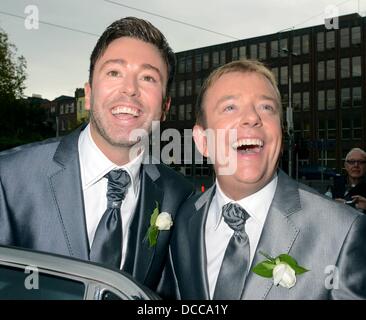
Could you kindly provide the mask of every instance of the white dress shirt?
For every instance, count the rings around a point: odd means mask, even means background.
[[[88,237],[90,247],[91,247],[98,224],[107,207],[107,189],[108,179],[104,177],[108,172],[114,169],[123,169],[127,171],[131,178],[131,182],[128,188],[126,196],[121,205],[121,211],[123,235],[121,269],[125,260],[128,243],[129,227],[137,204],[140,187],[140,169],[143,158],[143,153],[124,166],[118,166],[109,160],[96,145],[92,138],[89,125],[80,133],[78,144],[81,173],[82,186],[84,198],[84,204]]]
[[[254,256],[261,234],[267,215],[275,193],[278,178],[277,175],[264,188],[253,194],[240,200],[235,201],[226,196],[221,189],[216,179],[216,191],[209,208],[205,229],[205,238],[207,262],[207,271],[210,296],[212,300],[221,265],[223,260],[226,248],[234,232],[225,222],[222,216],[222,207],[226,204],[230,202],[236,203],[246,210],[250,216],[246,222],[245,226],[245,230],[249,238],[250,250],[250,264],[252,263]]]

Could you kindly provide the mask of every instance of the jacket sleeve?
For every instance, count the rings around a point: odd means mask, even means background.
[[[0,178],[0,245],[14,245],[12,238],[11,221],[11,219],[10,210],[9,210],[5,195],[5,191],[1,180]]]
[[[358,299],[366,299],[366,220],[366,216],[360,214],[353,223],[342,246],[335,270],[331,293],[331,299],[353,300]]]

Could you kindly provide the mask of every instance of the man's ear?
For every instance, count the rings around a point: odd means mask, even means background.
[[[170,108],[171,102],[171,97],[168,97],[164,98],[162,110],[161,121],[165,121]]]
[[[202,126],[198,125],[195,125],[193,128],[193,138],[197,148],[202,155],[206,157],[208,157],[207,137],[206,133]]]
[[[89,82],[86,82],[84,86],[85,94],[85,108],[86,110],[90,110],[91,106],[91,87]]]

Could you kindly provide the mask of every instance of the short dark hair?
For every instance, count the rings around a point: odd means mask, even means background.
[[[154,26],[148,21],[134,17],[125,17],[114,22],[110,25],[107,28],[99,38],[93,50],[90,58],[89,79],[90,86],[91,84],[92,86],[93,74],[96,62],[103,54],[111,42],[122,37],[128,37],[138,39],[156,46],[167,66],[168,72],[168,79],[166,91],[166,96],[168,96],[174,77],[176,65],[176,58],[174,53],[163,34]]]
[[[277,102],[280,113],[281,123],[282,123],[282,112],[281,96],[277,86],[276,80],[272,72],[261,62],[256,60],[244,59],[240,59],[242,60],[233,61],[219,67],[212,72],[207,78],[204,82],[198,95],[196,105],[195,111],[196,120],[196,124],[200,125],[204,127],[206,126],[205,112],[203,104],[204,104],[205,96],[207,91],[219,78],[225,74],[233,72],[252,73],[256,73],[261,75],[268,79],[274,89],[276,94]]]

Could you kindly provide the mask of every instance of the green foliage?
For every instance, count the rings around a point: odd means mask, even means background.
[[[7,34],[0,28],[0,151],[23,144],[47,138],[53,136],[53,131],[51,126],[46,123],[46,112],[38,105],[26,100],[22,99],[25,87],[26,71],[26,59],[22,56],[17,56],[17,48],[9,42]]]

